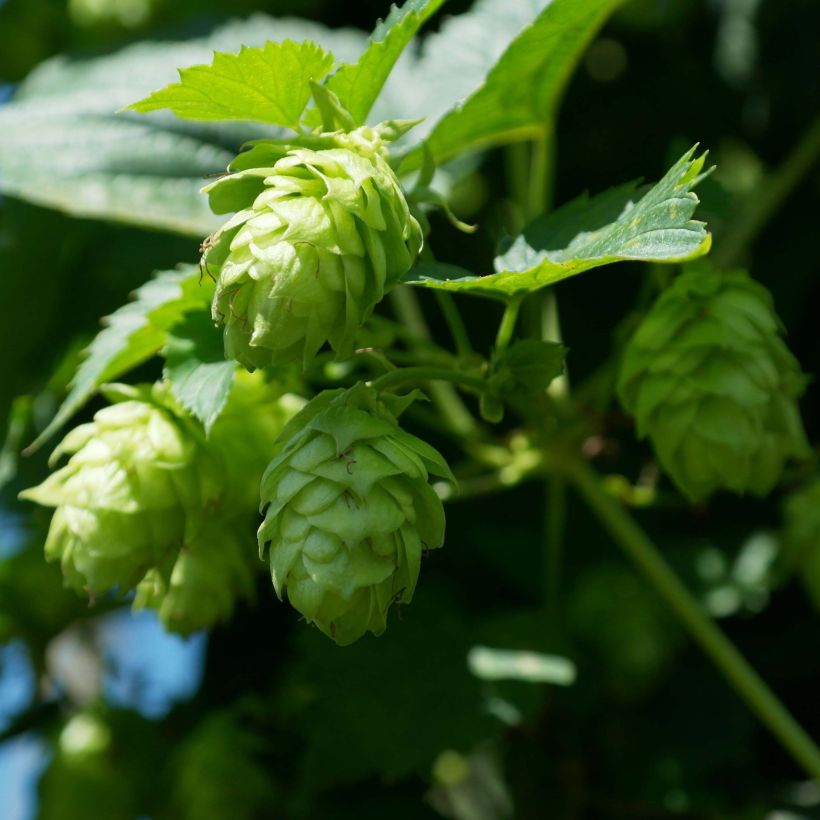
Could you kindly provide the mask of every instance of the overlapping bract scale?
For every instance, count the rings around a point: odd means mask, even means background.
[[[626,410],[636,418],[639,435],[650,438],[661,465],[688,497],[699,501],[721,487],[739,493],[767,494],[778,481],[788,458],[805,456],[809,449],[796,401],[805,386],[805,377],[781,337],[781,327],[768,292],[742,272],[722,274],[704,268],[683,273],[655,303],[624,351],[618,386],[620,398]]]
[[[250,369],[295,361],[309,362],[327,340],[340,356],[351,352],[355,334],[384,295],[411,266],[421,248],[421,229],[410,211],[395,174],[379,150],[359,151],[346,147],[320,149],[290,148],[272,167],[246,169],[228,176],[222,184],[236,187],[246,181],[253,196],[221,232],[204,259],[209,268],[213,261],[219,270],[213,306],[213,319],[224,325],[225,353]]]
[[[444,516],[441,502],[428,482],[429,476],[451,477],[446,463],[433,448],[399,428],[395,420],[370,388],[360,385],[349,391],[328,391],[314,399],[283,434],[287,446],[266,470],[261,486],[265,520],[259,530],[260,551],[268,556],[277,595],[286,595],[293,606],[339,644],[350,644],[368,631],[379,634],[385,630],[388,610],[393,601],[410,602],[417,582],[423,552],[441,546],[444,532]]]

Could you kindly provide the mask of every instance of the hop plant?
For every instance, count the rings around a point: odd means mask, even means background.
[[[784,507],[785,526],[783,536],[784,549],[783,554],[783,564],[786,569],[797,571],[815,605],[820,609],[820,479],[816,478],[805,486],[790,494],[786,500]]]
[[[64,454],[72,454],[67,464],[38,486],[21,492],[21,497],[55,509],[45,547],[47,560],[60,561],[66,581],[74,588],[96,594],[118,587],[125,589],[135,586],[151,567],[161,563],[168,552],[178,549],[185,537],[189,515],[197,516],[219,493],[218,471],[201,444],[197,428],[190,420],[174,412],[166,389],[161,386],[137,388],[118,385],[107,388],[106,396],[118,402],[97,412],[92,422],[77,427],[68,434],[52,455],[52,464]]]
[[[429,475],[451,478],[449,469],[440,454],[421,440],[401,430],[392,414],[373,389],[361,384],[348,391],[326,391],[311,401],[283,432],[284,449],[270,464],[261,482],[261,498],[265,519],[259,530],[260,554],[269,558],[274,588],[281,599],[284,591],[293,606],[340,645],[350,644],[368,631],[379,634],[386,628],[387,611],[394,601],[410,602],[415,588],[423,550],[442,546],[445,517],[440,500],[428,482]]]
[[[386,158],[386,150],[378,129],[364,129],[335,137],[329,148],[290,147],[271,167],[241,170],[211,188],[212,200],[219,195],[219,186],[253,191],[256,197],[225,226],[204,256],[204,264],[220,266],[212,309],[214,320],[224,325],[225,354],[250,369],[301,360],[307,364],[327,340],[338,355],[350,354],[355,335],[376,304],[413,264],[422,244],[421,228],[411,213],[397,179]]]
[[[626,346],[617,386],[623,406],[636,418],[639,435],[650,438],[663,468],[691,500],[700,500],[719,488],[765,496],[778,481],[787,458],[806,456],[808,445],[796,401],[805,386],[805,377],[781,337],[782,330],[768,292],[743,273],[718,274],[705,268],[683,273],[659,299]]]
[[[134,609],[152,608],[156,610],[167,630],[187,635],[197,630],[206,628],[230,615],[237,598],[249,598],[253,591],[254,570],[249,561],[252,548],[241,527],[229,525],[217,519],[212,520],[204,519],[197,533],[187,537],[181,547],[160,565],[149,570],[137,587]]]

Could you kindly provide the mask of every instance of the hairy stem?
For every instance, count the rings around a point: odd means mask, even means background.
[[[451,384],[433,383],[429,388],[431,396],[451,430],[462,437],[471,436],[478,428],[478,424],[453,388]],[[409,286],[399,286],[390,292],[391,303],[400,321],[419,339],[425,342],[431,341],[432,337],[415,294]]]
[[[773,215],[784,203],[796,187],[805,180],[808,172],[820,157],[820,117],[817,117],[780,167],[765,176],[753,194],[747,197],[747,206],[741,210],[737,219],[717,245],[712,255],[713,262],[722,267],[729,267],[738,263],[744,252]]]
[[[517,296],[510,299],[506,304],[504,312],[497,334],[495,344],[495,349],[497,353],[503,352],[509,345],[512,339],[523,297]]]
[[[485,381],[480,377],[452,369],[435,367],[418,366],[405,368],[391,371],[373,380],[370,385],[379,390],[384,390],[402,385],[430,381],[442,381],[461,385],[480,392],[486,388]]]
[[[434,294],[451,335],[456,348],[457,355],[462,358],[470,357],[474,352],[473,348],[460,312],[451,294],[440,290],[435,290]]]
[[[606,492],[597,473],[580,459],[573,459],[566,467],[568,477],[595,513],[605,528],[643,574],[749,707],[811,777],[820,780],[820,749],[796,721],[772,691],[704,610],[671,569],[650,539],[629,514]]]

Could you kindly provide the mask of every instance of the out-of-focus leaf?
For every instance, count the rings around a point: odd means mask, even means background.
[[[404,617],[392,619],[385,639],[363,639],[349,647],[337,648],[318,632],[303,625],[299,639],[298,659],[294,665],[289,690],[293,703],[302,704],[298,716],[306,742],[306,778],[317,786],[350,782],[375,772],[390,779],[428,771],[442,748],[468,748],[504,728],[484,712],[479,681],[468,672],[466,657],[472,642],[464,620],[428,587],[420,590]]]
[[[270,774],[257,757],[265,744],[264,739],[245,728],[233,711],[218,711],[208,715],[181,744],[174,760],[174,775],[173,802],[179,817],[185,820],[222,820],[229,817],[238,820],[249,820],[271,814],[276,793]]]
[[[163,352],[166,360],[164,375],[171,383],[173,393],[183,406],[202,422],[207,433],[219,416],[227,401],[236,374],[236,362],[225,359],[221,332],[215,329],[208,313],[203,311],[191,314],[173,328],[168,335]]]
[[[483,680],[515,680],[536,683],[547,683],[563,686],[568,686],[575,682],[576,669],[573,663],[565,658],[536,652],[498,649],[482,646],[475,646],[470,651],[467,658],[469,667],[472,673]]]
[[[704,176],[702,170],[706,155],[694,158],[695,147],[682,157],[657,184],[649,188],[638,189],[634,183],[620,186],[592,198],[582,196],[553,213],[531,223],[495,260],[496,273],[481,277],[457,267],[435,263],[422,263],[414,267],[404,279],[405,283],[505,299],[537,290],[579,273],[618,261],[633,260],[672,263],[691,260],[708,252],[712,242],[704,223],[690,219],[699,201],[692,189]]]
[[[393,6],[387,18],[377,24],[365,50],[355,63],[342,66],[327,82],[328,88],[334,92],[358,124],[363,123],[385,83],[392,68],[421,25],[441,6],[444,0],[408,0],[401,7]]]
[[[271,42],[256,48],[243,47],[237,54],[215,52],[211,64],[180,69],[180,82],[172,84],[128,106],[129,110],[145,113],[169,108],[175,115],[184,119],[204,121],[255,121],[296,129],[311,94],[310,80],[319,81],[325,77],[333,65],[333,55],[323,50],[318,44],[308,41],[300,43],[288,40],[279,43]]]
[[[203,308],[210,301],[212,286],[207,278],[200,283],[201,273],[197,267],[185,266],[177,270],[161,272],[135,292],[134,299],[103,320],[106,326],[89,345],[86,356],[73,379],[71,389],[54,418],[28,449],[36,449],[55,432],[86,402],[99,386],[118,377],[132,368],[157,354],[165,342],[167,332],[186,312]]]
[[[244,21],[228,23],[207,37],[181,42],[140,42],[111,55],[79,61],[57,56],[38,67],[19,88],[12,101],[0,107],[0,191],[78,216],[101,218],[195,236],[207,236],[222,222],[209,211],[207,201],[200,193],[206,177],[222,171],[248,139],[277,135],[279,131],[268,126],[184,123],[169,114],[115,114],[117,110],[174,80],[178,68],[208,61],[215,50],[229,51],[287,38],[315,40],[342,59],[356,58],[364,41],[364,34],[348,29],[333,30],[304,20],[256,15]]]

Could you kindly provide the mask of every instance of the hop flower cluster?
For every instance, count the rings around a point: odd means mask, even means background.
[[[139,387],[109,386],[105,392],[115,403],[97,412],[92,422],[73,429],[54,452],[52,462],[69,453],[69,462],[38,486],[22,492],[22,497],[55,509],[45,547],[47,559],[60,562],[67,584],[94,597],[108,591],[138,588],[135,606],[157,608],[164,623],[175,631],[188,632],[208,625],[229,614],[237,597],[251,593],[253,542],[241,536],[242,528],[231,526],[256,506],[258,482],[276,438],[290,414],[287,401],[272,413],[261,400],[273,398],[261,378],[246,374],[236,381],[223,424],[218,422],[207,441],[202,428],[175,403],[166,384]],[[231,422],[237,412],[244,412],[244,439],[231,434]],[[243,475],[243,482],[224,480],[230,475]],[[245,441],[231,452],[230,441]]]
[[[636,418],[639,434],[651,440],[661,465],[688,497],[698,501],[719,488],[765,496],[777,482],[788,458],[805,456],[809,449],[796,402],[805,385],[805,378],[781,336],[781,327],[767,291],[743,273],[722,274],[699,268],[681,275],[656,303],[630,341],[624,353],[617,389],[625,409]]]
[[[243,169],[210,186],[211,197],[218,196],[220,187],[251,192],[251,200],[242,204],[239,213],[229,221],[205,255],[205,264],[219,269],[213,308],[213,320],[224,325],[225,354],[250,369],[300,360],[308,363],[327,340],[339,355],[349,355],[357,332],[376,304],[412,265],[422,245],[421,227],[411,214],[397,178],[384,156],[383,144],[374,129],[359,129],[368,133],[341,135],[334,142],[341,147],[287,149],[272,167]]]
[[[443,505],[427,480],[431,475],[451,479],[450,471],[440,454],[426,443],[400,429],[395,418],[373,390],[361,384],[348,391],[328,391],[315,398],[284,430],[285,447],[269,466],[260,484],[265,519],[259,530],[260,553],[269,558],[274,586],[280,598],[285,591],[292,606],[342,646],[353,642],[368,631],[379,634],[385,630],[388,609],[394,601],[410,602],[417,582],[423,551],[442,546],[444,530]]]

